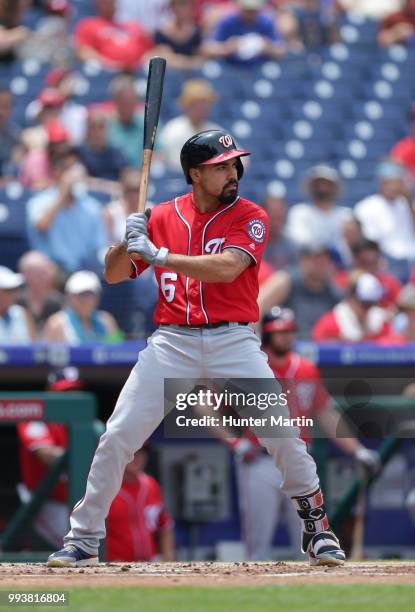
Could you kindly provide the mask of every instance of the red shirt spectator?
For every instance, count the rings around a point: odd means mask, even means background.
[[[395,144],[390,153],[393,158],[404,166],[411,174],[413,179],[415,180],[415,122],[413,125],[413,134],[401,140]]]
[[[107,521],[106,557],[108,561],[151,561],[160,553],[164,560],[173,560],[174,555],[173,532],[173,521],[164,504],[161,489],[156,480],[142,471],[145,461],[145,449],[136,453],[133,461],[127,465],[122,486],[111,506]]]
[[[353,244],[351,248],[353,255],[353,271],[345,270],[340,270],[336,272],[334,279],[337,286],[343,293],[347,289],[352,274],[368,272],[376,277],[383,287],[383,295],[380,300],[379,305],[386,308],[395,304],[402,287],[400,282],[393,275],[382,269],[383,263],[379,246],[377,242],[364,238],[362,238]]]
[[[36,450],[44,448],[53,448],[66,449],[68,445],[68,435],[66,426],[56,423],[48,423],[37,421],[23,422],[17,425],[17,431],[20,442],[20,457],[22,476],[23,481],[29,491],[34,491],[43,477],[45,476],[48,471],[49,467],[38,459],[35,454]],[[51,493],[50,498],[57,501],[63,502],[67,502],[67,476],[63,475]]]
[[[75,31],[75,41],[80,59],[86,61],[94,58],[108,68],[125,69],[133,69],[138,66],[144,54],[154,46],[152,38],[138,22],[118,22],[115,18],[115,0],[96,0],[98,16],[84,19],[78,25]]]
[[[385,310],[377,306],[383,294],[382,285],[376,277],[368,273],[362,273],[357,279],[353,279],[349,287],[347,297],[341,301],[331,310],[323,315],[313,328],[312,333],[313,339],[317,341],[344,341],[353,342],[376,341],[386,341],[392,336],[392,329]]]
[[[388,47],[395,44],[404,43],[415,36],[415,0],[407,0],[403,9],[394,13],[381,22],[378,40],[381,45]]]

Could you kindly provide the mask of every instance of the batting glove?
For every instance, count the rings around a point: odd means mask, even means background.
[[[241,458],[244,463],[249,463],[253,461],[258,455],[261,451],[261,446],[254,444],[249,440],[245,438],[229,438],[227,442],[234,452],[236,456]]]
[[[146,212],[142,213],[134,213],[128,216],[126,221],[126,225],[125,242],[127,242],[129,238],[133,236],[144,235],[148,235],[148,222],[151,210],[149,208]]]
[[[358,462],[373,476],[379,473],[381,466],[381,459],[377,451],[372,450],[367,448],[363,446],[360,446],[355,453],[355,457]]]
[[[151,265],[160,266],[165,265],[169,253],[168,249],[164,247],[158,248],[154,245],[147,235],[142,234],[137,236],[133,235],[127,240],[127,249],[128,253],[138,253],[144,261]]]

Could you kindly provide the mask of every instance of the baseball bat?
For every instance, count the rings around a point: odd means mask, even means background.
[[[367,498],[369,479],[369,475],[366,470],[364,470],[360,484],[358,495],[356,502],[355,514],[355,518],[352,536],[352,546],[350,554],[350,560],[355,561],[361,561],[364,557],[364,540],[366,516]]]
[[[153,57],[150,61],[148,74],[145,104],[144,127],[143,150],[137,212],[144,212],[146,207],[149,176],[152,156],[159,118],[162,97],[164,76],[166,67],[166,60],[161,57]],[[140,254],[132,253],[133,259],[138,259]]]

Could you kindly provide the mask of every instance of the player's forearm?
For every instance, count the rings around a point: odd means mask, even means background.
[[[205,282],[210,282],[223,283],[232,282],[245,268],[238,259],[234,257],[230,257],[225,253],[213,255],[189,256],[169,253],[165,267],[191,278]]]
[[[159,541],[160,539],[160,551],[163,561],[175,561],[175,542],[174,533],[173,529],[169,528],[161,531]]]
[[[41,232],[47,231],[54,220],[58,212],[62,207],[64,202],[62,194],[58,194],[55,201],[35,223],[36,229]]]
[[[106,254],[105,258],[104,279],[110,284],[117,284],[130,278],[132,268],[131,267],[131,261],[127,251],[126,244],[122,243],[111,248]]]

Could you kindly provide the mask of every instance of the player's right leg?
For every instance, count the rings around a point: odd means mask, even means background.
[[[152,335],[146,348],[139,353],[139,358],[121,392],[113,413],[107,424],[106,432],[102,435],[89,472],[85,495],[74,507],[70,519],[71,529],[64,539],[64,548],[50,556],[48,562],[48,566],[78,566],[98,563],[99,540],[105,537],[105,521],[111,504],[120,488],[125,467],[135,454],[164,418],[164,378],[179,378],[184,379],[200,377],[201,348],[200,334],[183,332],[167,328],[161,328]]]
[[[238,459],[236,466],[238,481],[238,491],[243,540],[245,544],[246,560],[252,560],[263,561],[271,559],[271,549],[274,534],[279,521],[280,497],[281,493],[280,488],[281,476],[278,483],[278,471],[269,455],[261,454],[248,464]]]

